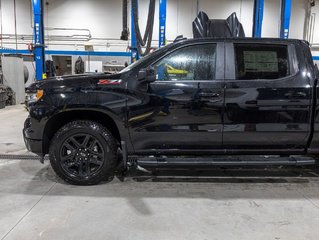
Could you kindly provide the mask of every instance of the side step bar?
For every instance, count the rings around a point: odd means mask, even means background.
[[[161,168],[170,167],[199,167],[222,166],[250,166],[273,165],[291,165],[295,166],[308,165],[312,165],[316,163],[316,161],[314,158],[306,156],[291,156],[287,157],[271,156],[228,156],[220,157],[222,156],[204,157],[173,157],[159,156],[161,157],[153,156],[134,156],[128,160],[134,159],[138,166],[145,167]]]

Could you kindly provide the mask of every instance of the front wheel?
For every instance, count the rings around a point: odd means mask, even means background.
[[[50,149],[50,161],[53,169],[60,178],[69,183],[79,185],[93,185],[113,177],[117,156],[117,146],[116,141],[110,132],[103,125],[90,121],[75,121],[65,125],[56,133],[51,142]]]

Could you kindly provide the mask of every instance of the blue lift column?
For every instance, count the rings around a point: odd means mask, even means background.
[[[291,16],[292,0],[281,0],[281,16],[280,33],[280,38],[288,39],[289,35],[290,20]]]
[[[45,71],[44,66],[45,53],[44,52],[45,48],[44,43],[44,35],[43,14],[43,1],[41,0],[32,0],[34,15],[34,52],[36,67],[36,80],[41,80],[44,78],[43,75]]]
[[[262,32],[263,12],[264,14],[264,0],[255,0],[254,3],[254,13],[253,30],[253,37],[256,38],[261,38]]]
[[[167,0],[159,0],[159,48],[164,47],[166,43],[166,14],[167,4]]]
[[[131,63],[132,63],[136,62],[139,58],[139,56],[137,46],[137,41],[135,31],[134,18],[133,5],[131,2]]]

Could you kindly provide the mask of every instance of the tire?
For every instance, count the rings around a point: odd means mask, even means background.
[[[108,180],[114,176],[114,171],[117,160],[117,146],[116,141],[110,132],[103,125],[90,121],[74,121],[63,126],[55,135],[52,140],[50,145],[49,156],[51,165],[56,174],[67,183],[78,185],[94,185],[106,180]]]

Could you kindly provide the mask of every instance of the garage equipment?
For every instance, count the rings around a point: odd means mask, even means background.
[[[264,0],[254,0],[254,13],[253,30],[253,37],[258,38],[260,38],[262,34],[262,27],[264,11]]]
[[[24,103],[25,101],[25,85],[24,70],[24,66],[22,57],[18,55],[5,55],[1,57],[1,58],[3,77],[3,84],[11,88],[15,94],[16,104]]]
[[[83,74],[84,72],[84,62],[81,57],[82,56],[79,56],[75,63],[75,74]]]
[[[51,60],[46,60],[45,64],[46,66],[46,73],[47,77],[55,77],[56,75],[56,68],[54,62]]]
[[[2,84],[0,84],[0,109],[5,108],[5,106],[15,105],[15,95],[11,88]]]
[[[291,14],[292,4],[292,0],[282,0],[281,3],[281,9],[280,34],[280,38],[288,39],[289,35],[289,31]]]
[[[238,19],[236,15],[236,13],[232,13],[226,20],[213,19],[209,19],[208,15],[204,12],[201,11],[196,18],[193,23],[193,34],[194,38],[218,37],[233,38],[231,37],[241,38],[245,37],[245,33],[242,25]]]
[[[5,108],[6,104],[7,97],[6,94],[5,87],[2,85],[0,85],[0,109],[1,109]]]
[[[132,0],[132,5],[134,25],[134,29],[137,42],[137,48],[138,52],[141,56],[145,56],[146,55],[150,52],[151,48],[151,44],[153,36],[154,17],[155,13],[155,7],[156,1],[154,0],[150,0],[148,16],[146,29],[144,35],[143,39],[141,34],[139,25],[138,20],[138,0]],[[142,47],[143,47],[146,46],[146,48],[144,52],[142,51]]]
[[[34,15],[34,52],[36,67],[36,80],[40,80],[43,78],[43,74],[45,71],[45,56],[44,49],[45,51],[44,35],[43,14],[43,0],[32,0],[33,11]]]
[[[128,25],[128,0],[123,0],[123,14],[122,12],[123,22],[122,20],[123,27],[120,39],[123,40],[127,41],[128,39],[129,34]]]
[[[25,86],[26,88],[30,86],[35,80],[35,67],[33,59],[30,57],[31,60],[29,61],[24,58],[24,72]]]

